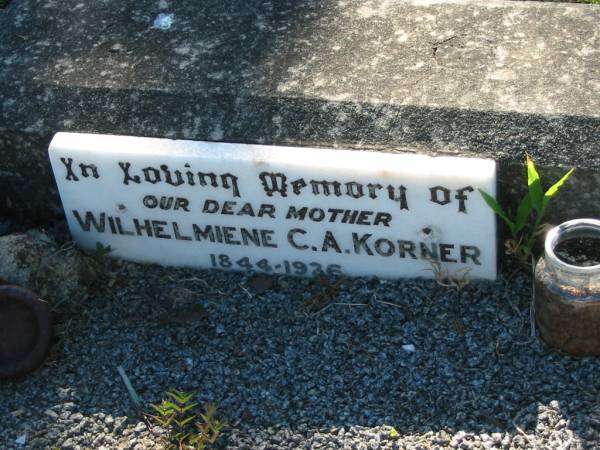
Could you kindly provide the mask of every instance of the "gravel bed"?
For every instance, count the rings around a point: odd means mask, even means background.
[[[114,262],[115,282],[110,290],[86,301],[61,318],[58,342],[48,363],[20,382],[0,384],[0,448],[121,449],[160,448],[161,429],[150,426],[132,404],[116,366],[122,366],[145,404],[157,403],[170,388],[195,391],[199,402],[214,402],[230,425],[217,448],[280,449],[442,449],[446,448],[479,449],[543,448],[554,449],[600,448],[600,362],[596,359],[576,359],[551,352],[531,333],[529,316],[530,278],[522,274],[495,282],[472,282],[461,293],[426,280],[396,281],[357,278],[341,284],[337,290],[317,280],[290,278],[257,278],[247,274],[174,269]],[[327,301],[316,312],[315,299]]]

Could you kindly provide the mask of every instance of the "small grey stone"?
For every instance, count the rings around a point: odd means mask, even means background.
[[[58,414],[54,411],[50,409],[48,409],[44,411],[44,414],[48,416],[53,419],[58,419]]]

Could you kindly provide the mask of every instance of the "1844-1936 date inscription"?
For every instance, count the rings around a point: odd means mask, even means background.
[[[332,276],[343,275],[342,266],[337,264],[331,264],[324,266],[317,262],[311,262],[307,263],[300,261],[292,261],[284,260],[278,263],[271,263],[268,259],[264,258],[253,262],[249,257],[245,256],[238,259],[235,259],[226,254],[210,254],[210,263],[213,268],[230,269],[239,269],[247,271],[261,271],[267,273],[284,273],[288,275],[296,275],[300,276],[309,275],[327,275]]]

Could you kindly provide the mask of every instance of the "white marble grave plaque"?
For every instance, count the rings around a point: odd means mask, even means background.
[[[84,248],[94,249],[98,243],[112,248],[113,255],[130,260],[170,265],[301,275],[324,273],[386,277],[433,277],[435,265],[453,276],[492,279],[496,278],[496,221],[493,213],[483,200],[477,187],[495,195],[496,174],[495,164],[492,160],[326,149],[219,143],[91,134],[57,133],[49,148],[50,159],[73,238]]]

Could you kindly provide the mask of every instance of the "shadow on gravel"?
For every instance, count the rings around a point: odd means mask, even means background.
[[[90,304],[80,316],[66,320],[64,345],[56,359],[19,384],[0,385],[0,415],[7,418],[7,429],[33,428],[52,441],[53,429],[60,428],[60,416],[65,410],[93,417],[99,413],[116,417],[127,414],[136,418],[115,367],[122,365],[145,402],[158,402],[166,390],[174,388],[197,391],[199,400],[215,402],[249,447],[256,444],[255,437],[272,429],[301,434],[359,432],[363,428],[394,426],[401,435],[426,435],[429,443],[449,444],[454,434],[504,433],[514,436],[512,444],[532,445],[538,437],[546,441],[572,439],[590,442],[597,438],[600,421],[597,393],[600,384],[598,360],[564,357],[546,350],[537,339],[530,339],[528,300],[530,295],[529,279],[519,275],[509,282],[473,283],[459,294],[425,280],[394,282],[357,279],[344,284],[330,304],[319,312],[308,312],[306,305],[323,287],[313,281],[289,278],[274,280],[275,285],[258,294],[246,275],[164,269],[126,264],[121,269],[113,298],[103,304]],[[26,413],[15,418],[9,413],[24,407]],[[383,440],[389,433],[389,428],[377,428]],[[1,431],[1,440],[15,438]],[[503,446],[503,434],[496,445]]]

